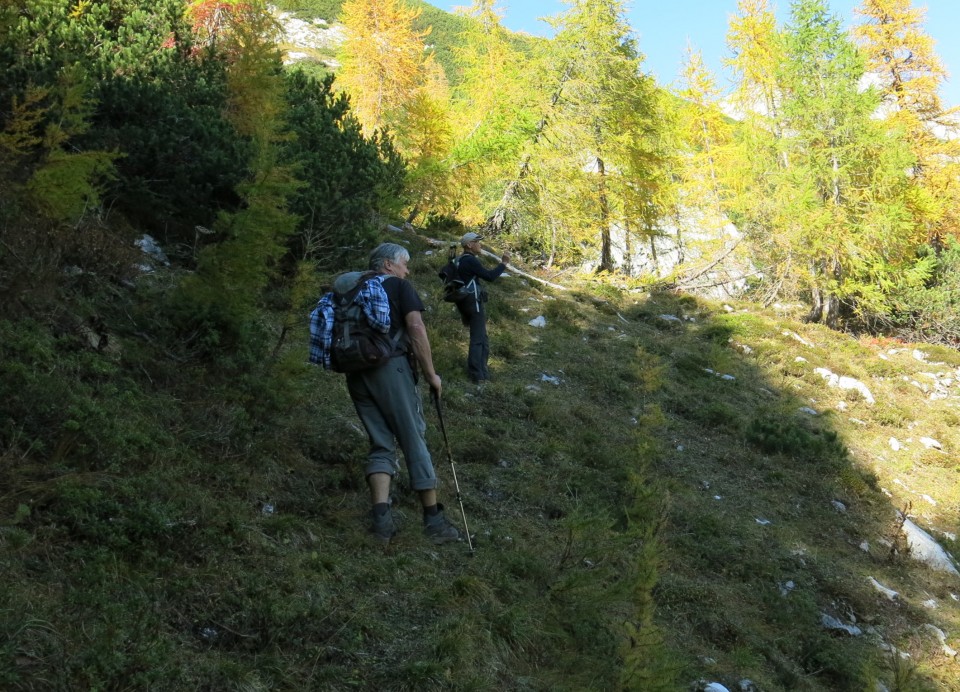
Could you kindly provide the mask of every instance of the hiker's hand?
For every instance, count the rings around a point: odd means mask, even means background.
[[[431,389],[436,395],[439,399],[442,389],[442,385],[440,376],[435,373],[430,376],[426,376],[425,378]]]
[[[504,264],[508,264],[510,260],[511,256],[511,255],[509,251],[504,251],[501,257],[501,262]]]

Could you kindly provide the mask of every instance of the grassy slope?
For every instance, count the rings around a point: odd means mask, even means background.
[[[924,624],[935,624],[957,648],[960,582],[889,551],[882,541],[896,538],[895,509],[911,504],[920,525],[958,532],[957,385],[947,400],[929,400],[917,386],[928,372],[956,371],[960,355],[943,349],[923,348],[938,365],[916,361],[909,346],[860,342],[755,306],[724,307],[686,297],[621,293],[588,285],[562,293],[510,276],[490,288],[493,383],[478,391],[461,373],[467,337],[449,305],[439,302],[436,272],[443,259],[414,238],[411,243],[415,281],[424,295],[436,362],[445,379],[444,415],[477,554],[470,558],[464,545],[434,547],[421,539],[415,500],[401,479],[395,494],[403,531],[387,551],[373,544],[365,532],[366,493],[360,467],[366,444],[339,376],[304,366],[303,332],[262,376],[276,383],[251,396],[237,377],[226,380],[139,354],[137,334],[115,334],[118,351],[68,353],[3,341],[32,364],[12,371],[32,387],[49,375],[50,393],[92,386],[89,405],[103,408],[103,425],[127,446],[108,460],[51,440],[49,449],[4,454],[0,562],[7,586],[0,595],[0,681],[5,689],[617,689],[624,659],[671,690],[701,678],[735,684],[748,677],[763,690],[851,690],[883,678],[890,689],[958,689],[957,668]],[[460,517],[435,410],[427,408],[428,434],[451,518]],[[814,366],[861,379],[878,399],[876,405],[825,387]],[[653,630],[625,631],[644,620],[644,583],[657,556],[659,581],[653,593],[662,646]],[[820,627],[821,612],[866,629],[864,637],[837,636]],[[868,584],[868,575],[902,595],[888,602]],[[940,440],[946,453],[926,450],[917,442],[923,434]],[[634,674],[629,689],[657,689]],[[884,645],[910,654],[909,660],[885,655]],[[887,444],[893,435],[908,445],[895,454]],[[544,314],[545,329],[527,324]],[[659,551],[649,538],[659,528]],[[806,405],[822,415],[798,413]]]

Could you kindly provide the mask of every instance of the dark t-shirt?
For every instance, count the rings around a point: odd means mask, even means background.
[[[405,329],[405,319],[407,314],[414,311],[423,312],[425,307],[419,295],[410,281],[393,276],[389,276],[381,282],[390,303],[390,333],[391,339],[401,327]],[[396,355],[408,352],[409,346],[409,337],[399,339]]]

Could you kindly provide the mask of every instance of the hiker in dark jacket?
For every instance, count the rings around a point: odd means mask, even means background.
[[[488,298],[487,292],[480,284],[479,280],[483,280],[493,282],[503,274],[510,259],[510,253],[505,251],[502,255],[500,264],[492,269],[486,269],[479,260],[482,249],[481,242],[482,236],[472,231],[462,236],[461,241],[464,251],[458,266],[461,280],[468,286],[472,280],[474,288],[473,299],[463,300],[457,303],[463,323],[469,327],[470,335],[467,365],[467,374],[471,381],[478,384],[491,379],[488,367],[489,349],[484,304]]]
[[[412,489],[418,492],[423,508],[423,533],[435,543],[459,540],[459,531],[448,522],[437,499],[435,470],[425,440],[426,427],[420,394],[417,388],[417,366],[429,386],[440,396],[441,380],[434,367],[429,339],[422,318],[424,306],[414,286],[407,280],[409,253],[403,246],[384,242],[370,254],[369,268],[386,276],[381,283],[389,301],[391,338],[399,328],[406,331],[405,338],[399,338],[396,355],[384,366],[347,374],[346,382],[352,401],[369,438],[370,445],[365,472],[372,499],[372,530],[376,538],[386,545],[397,532],[389,502],[391,482],[399,467],[395,448],[399,444],[406,464]]]

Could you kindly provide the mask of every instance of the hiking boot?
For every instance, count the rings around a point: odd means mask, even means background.
[[[392,510],[388,509],[384,514],[379,515],[375,512],[371,512],[372,520],[371,530],[376,540],[384,544],[388,544],[397,532],[397,528],[393,518]]]
[[[430,539],[433,543],[438,544],[460,540],[460,534],[457,528],[452,525],[445,517],[443,511],[443,505],[438,505],[439,510],[437,514],[430,516],[425,516],[423,534]]]

